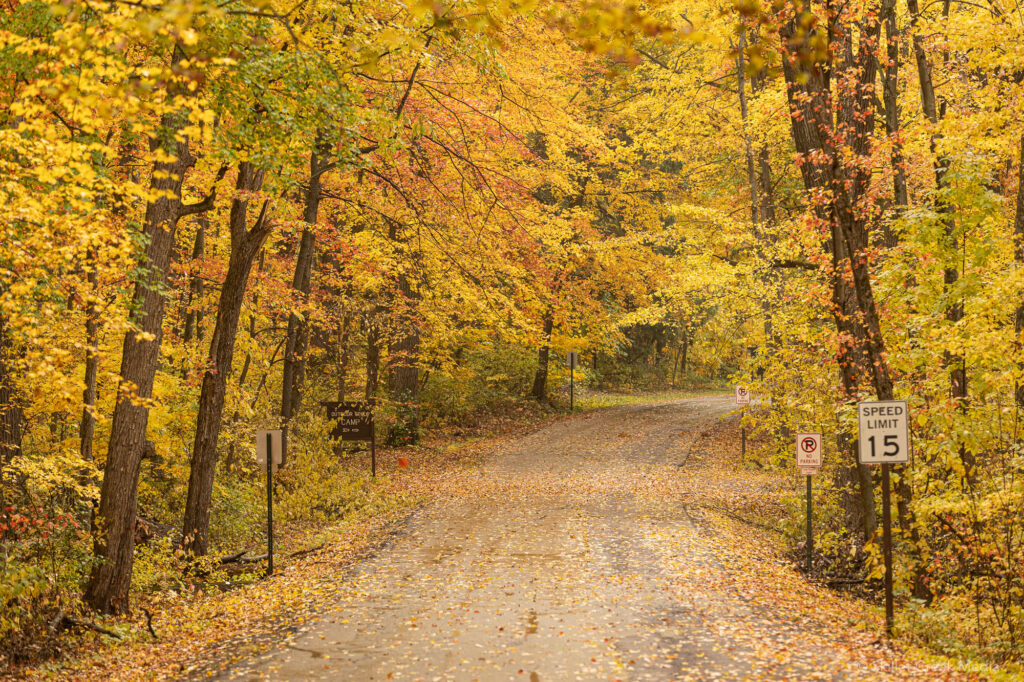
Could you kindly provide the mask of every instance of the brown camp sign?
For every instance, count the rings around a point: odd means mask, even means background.
[[[369,441],[373,439],[373,416],[371,408],[367,402],[350,402],[329,402],[323,403],[328,412],[328,417],[336,423],[331,433],[332,438],[344,441]]]

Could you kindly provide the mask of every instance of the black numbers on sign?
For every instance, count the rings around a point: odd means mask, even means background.
[[[895,457],[899,455],[900,451],[900,447],[898,441],[897,436],[893,434],[889,434],[884,437],[883,445],[885,449],[881,453],[883,457]],[[872,458],[877,457],[876,448],[876,440],[875,436],[870,436],[868,440],[870,444]]]

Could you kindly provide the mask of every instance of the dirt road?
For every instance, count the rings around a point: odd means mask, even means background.
[[[383,550],[337,579],[342,583],[335,606],[306,624],[266,655],[220,673],[223,678],[386,680],[510,680],[861,679],[900,673],[885,656],[871,650],[878,633],[834,632],[834,619],[815,620],[818,610],[837,610],[835,604],[808,604],[797,612],[778,596],[788,590],[780,581],[801,579],[776,559],[756,559],[731,545],[695,512],[702,493],[688,484],[701,473],[685,462],[698,447],[703,434],[731,409],[731,399],[715,397],[619,408],[569,418],[487,454],[481,467],[451,475],[460,479],[451,492],[421,510]]]

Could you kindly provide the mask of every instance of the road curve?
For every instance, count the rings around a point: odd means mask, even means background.
[[[777,650],[801,642],[800,624],[752,604],[724,576],[746,568],[724,556],[713,531],[689,516],[676,483],[694,474],[680,465],[704,431],[732,408],[730,398],[713,397],[613,409],[572,417],[490,452],[461,493],[431,504],[419,511],[382,551],[339,577],[340,588],[334,605],[263,656],[219,672],[221,679],[462,680],[561,680],[862,679],[874,674],[823,648],[781,657]]]

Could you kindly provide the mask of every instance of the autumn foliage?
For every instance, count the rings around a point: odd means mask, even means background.
[[[371,400],[383,444],[413,447],[428,428],[464,423],[533,398],[558,406],[566,404],[564,352],[576,349],[585,362],[575,377],[586,386],[649,386],[736,376],[764,400],[747,418],[763,437],[762,466],[791,467],[791,432],[824,431],[829,490],[822,494],[822,569],[872,581],[878,576],[876,473],[855,463],[855,403],[876,397],[908,399],[914,415],[914,460],[897,472],[899,632],[954,653],[1019,661],[1024,623],[1024,492],[1020,439],[1024,199],[1020,193],[1024,56],[1017,9],[1005,2],[898,6],[889,0],[709,4],[612,2],[189,0],[0,0],[0,518],[0,637],[12,640],[11,659],[49,652],[60,613],[127,613],[148,596],[217,577],[217,559],[261,541],[264,484],[253,457],[255,429],[283,428],[290,460],[280,477],[280,515],[296,525],[330,522],[390,506],[344,446],[332,442],[321,401]]]

